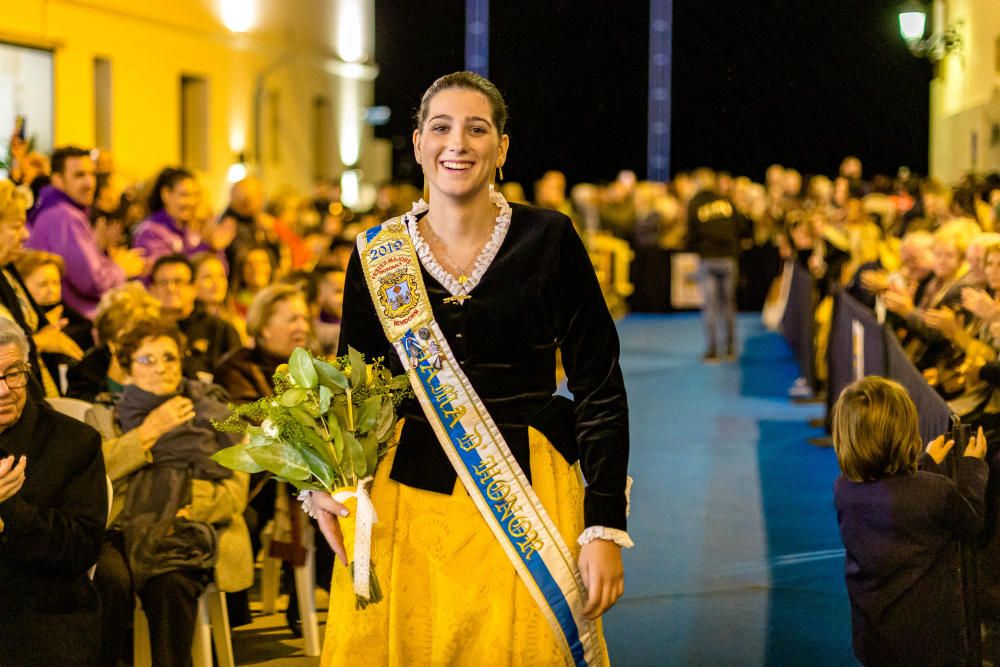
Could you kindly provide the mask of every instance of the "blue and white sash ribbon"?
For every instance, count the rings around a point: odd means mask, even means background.
[[[452,354],[447,341],[434,318],[421,275],[418,257],[405,225],[397,217],[359,235],[357,242],[369,290],[388,338],[408,372],[411,385],[432,428],[468,493],[562,644],[565,664],[577,666],[605,665],[596,625],[582,615],[587,595],[577,564],[559,531],[541,503],[486,408]]]

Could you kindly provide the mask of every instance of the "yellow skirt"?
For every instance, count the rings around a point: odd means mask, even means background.
[[[452,496],[402,486],[389,478],[395,449],[379,464],[371,495],[379,520],[372,534],[373,563],[384,595],[382,602],[357,611],[349,570],[338,563],[334,568],[325,642],[321,662],[323,666],[360,665],[375,667],[460,666],[544,666],[565,664],[558,640],[459,480]],[[578,465],[569,466],[543,435],[530,429],[530,458],[533,488],[577,560],[580,551],[576,541],[583,529],[583,483]],[[607,663],[606,647],[601,635],[601,649]]]

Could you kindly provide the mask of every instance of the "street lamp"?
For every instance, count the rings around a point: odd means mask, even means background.
[[[940,61],[948,54],[961,54],[963,46],[962,30],[965,22],[961,20],[944,27],[944,8],[940,0],[935,0],[935,13],[931,34],[925,38],[927,19],[927,13],[925,5],[917,0],[908,0],[898,10],[899,30],[911,53],[917,57],[926,57],[934,62]]]

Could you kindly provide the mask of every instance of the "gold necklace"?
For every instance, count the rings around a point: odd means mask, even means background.
[[[468,282],[469,278],[468,273],[470,273],[469,268],[475,265],[483,248],[491,237],[495,222],[491,225],[489,234],[487,236],[478,247],[471,262],[465,266],[460,265],[448,252],[447,246],[439,236],[434,231],[428,220],[424,218],[425,226],[443,254],[448,263],[451,264],[453,271],[457,269],[457,279],[459,284],[463,286]]]

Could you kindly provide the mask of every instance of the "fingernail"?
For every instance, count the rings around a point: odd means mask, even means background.
[[[347,509],[343,509],[345,510],[341,510],[340,515],[344,517],[347,517],[349,513]]]

